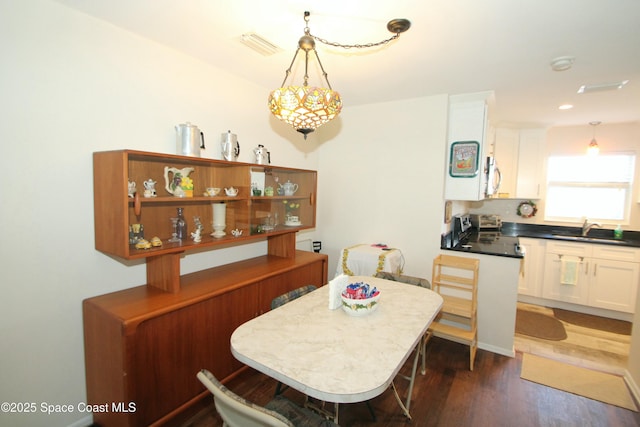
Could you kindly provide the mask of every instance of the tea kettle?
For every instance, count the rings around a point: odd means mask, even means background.
[[[236,161],[240,153],[240,146],[236,134],[232,134],[230,130],[228,132],[221,135],[221,145],[222,155],[225,160],[230,161]]]
[[[176,136],[176,140],[177,154],[187,156],[200,157],[200,149],[205,149],[204,140],[204,134],[194,125],[187,121],[185,124],[176,125],[175,127],[177,135]]]
[[[270,153],[263,145],[259,144],[258,147],[253,150],[255,157],[255,162],[258,164],[270,164]]]

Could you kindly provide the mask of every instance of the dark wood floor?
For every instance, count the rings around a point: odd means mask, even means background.
[[[344,427],[377,426],[381,427],[402,426],[424,427],[429,426],[520,427],[539,426],[578,427],[597,426],[640,427],[640,414],[520,379],[522,353],[517,353],[517,358],[511,358],[478,349],[474,371],[468,371],[468,347],[438,338],[432,338],[427,349],[427,374],[416,379],[411,410],[413,421],[409,423],[401,413],[390,389],[371,401],[378,420],[373,422],[365,404],[342,405],[340,412],[340,425]],[[259,404],[264,404],[272,398],[276,381],[260,373],[250,370],[226,385],[237,393]],[[211,402],[209,407],[180,427],[210,427],[223,425]],[[301,402],[303,397],[293,389],[285,392],[290,399]],[[401,394],[406,389],[407,381],[398,380],[397,384]],[[402,370],[407,371],[410,366],[408,362]]]

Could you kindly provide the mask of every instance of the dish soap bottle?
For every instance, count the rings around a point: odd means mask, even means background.
[[[618,225],[614,231],[614,239],[622,239],[623,237],[623,231],[620,224],[618,224]]]

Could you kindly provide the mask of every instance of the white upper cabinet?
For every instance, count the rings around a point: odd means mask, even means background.
[[[493,95],[492,91],[480,93],[450,96],[449,103],[448,135],[446,156],[445,199],[450,200],[480,200],[484,199],[486,184],[485,168],[487,147],[486,140],[488,113],[488,100]]]
[[[544,169],[545,143],[546,129],[519,129],[499,128],[495,130],[494,154],[502,179],[497,197],[524,199],[536,199],[540,198],[541,187],[544,181]]]

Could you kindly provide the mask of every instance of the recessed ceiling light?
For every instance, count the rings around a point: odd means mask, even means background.
[[[575,61],[575,57],[567,56],[558,57],[553,59],[550,63],[551,68],[555,71],[564,71],[570,69]]]
[[[239,37],[241,42],[255,51],[265,56],[269,56],[283,50],[281,48],[265,39],[265,38],[255,33],[252,32],[243,34]]]
[[[623,88],[630,80],[624,80],[624,81],[608,83],[589,85],[583,85],[578,89],[577,93],[580,94],[591,92],[604,91],[613,90],[617,90]]]
[[[573,108],[573,105],[571,104],[563,104],[558,107],[560,111],[561,110],[568,110]]]

